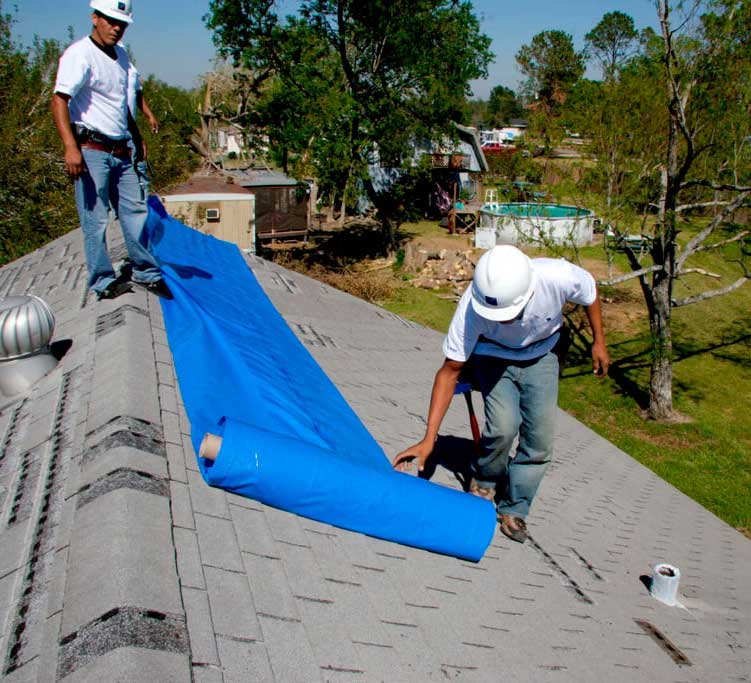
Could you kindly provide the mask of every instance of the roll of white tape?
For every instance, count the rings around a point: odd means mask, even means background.
[[[658,600],[669,606],[675,606],[680,577],[680,572],[678,568],[667,564],[656,564],[653,569],[651,589],[651,594]]]

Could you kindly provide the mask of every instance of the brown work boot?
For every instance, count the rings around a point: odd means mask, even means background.
[[[493,503],[495,502],[495,488],[490,488],[482,487],[473,479],[472,479],[468,490],[471,494],[485,499]]]
[[[519,517],[507,514],[500,514],[498,517],[499,527],[503,534],[512,540],[520,543],[524,543],[528,536],[525,520]]]

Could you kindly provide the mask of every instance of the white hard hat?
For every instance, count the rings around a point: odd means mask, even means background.
[[[127,24],[131,24],[133,20],[132,0],[91,0],[90,7],[94,10],[110,18],[125,22]]]
[[[515,318],[529,301],[534,289],[534,276],[529,258],[517,248],[510,245],[497,245],[483,254],[478,262],[473,276],[471,304],[474,310],[484,318],[496,321],[509,321]]]

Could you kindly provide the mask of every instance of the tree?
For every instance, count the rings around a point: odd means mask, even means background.
[[[564,103],[568,92],[583,74],[585,69],[584,57],[574,49],[572,38],[569,34],[558,30],[542,31],[533,37],[531,44],[522,46],[516,55],[516,60],[521,70],[528,78],[527,91],[551,110]]]
[[[489,39],[481,33],[470,3],[451,0],[376,0],[365,3],[352,0],[310,0],[300,3],[298,14],[282,20],[275,12],[272,0],[212,0],[206,21],[222,54],[256,74],[259,81],[272,82],[256,112],[267,124],[270,137],[300,171],[310,171],[329,195],[350,204],[362,186],[379,213],[386,248],[393,245],[401,207],[370,181],[369,164],[399,168],[412,163],[416,141],[438,139],[452,132],[451,122],[464,119],[470,80],[486,76],[490,60]]]
[[[572,38],[569,34],[558,30],[542,31],[533,37],[531,44],[522,46],[516,56],[516,60],[521,70],[528,78],[526,86],[527,94],[534,101],[529,105],[532,112],[530,118],[530,133],[542,138],[546,152],[550,151],[556,138],[561,134],[557,121],[562,107],[570,90],[583,74],[585,69],[584,57],[574,49]]]
[[[638,36],[632,17],[619,11],[613,11],[605,14],[599,23],[585,36],[586,50],[587,56],[591,56],[600,63],[606,81],[614,78],[618,69],[622,64],[634,51]]]
[[[19,47],[12,39],[13,17],[3,12],[0,2],[0,81],[3,85],[0,91],[0,205],[0,264],[15,259],[76,227],[78,222],[71,188],[62,170],[60,144],[49,110],[49,102],[60,50],[59,43],[49,40],[35,40],[31,48]]]
[[[508,124],[512,118],[520,117],[522,113],[522,109],[513,90],[501,85],[493,87],[490,93],[487,105],[487,110],[488,124],[492,127],[496,127]]]
[[[159,132],[153,135],[148,126],[141,124],[140,129],[148,145],[148,158],[152,173],[152,184],[156,190],[161,190],[187,177],[199,165],[200,157],[188,144],[193,133],[200,123],[198,112],[198,93],[169,85],[150,74],[143,82],[144,94],[151,109],[159,121]]]
[[[640,71],[642,87],[651,73],[661,84],[661,115],[653,118],[663,126],[659,135],[649,135],[649,129],[637,131],[648,134],[640,150],[645,176],[655,191],[646,207],[654,216],[650,265],[643,266],[635,252],[627,250],[632,272],[607,284],[638,278],[648,311],[652,341],[649,415],[655,419],[668,421],[674,418],[672,383],[672,340],[671,315],[674,308],[730,293],[750,280],[748,232],[732,222],[736,211],[751,201],[751,156],[742,144],[751,134],[748,113],[751,107],[751,43],[748,39],[751,26],[751,8],[746,0],[718,0],[705,5],[708,10],[692,33],[680,33],[673,28],[669,1],[659,0],[657,6],[661,31],[645,58],[650,69]],[[680,299],[674,292],[679,278],[705,271],[691,266],[690,257],[711,250],[726,253],[738,272],[734,282]],[[680,243],[678,237],[692,216],[701,216],[702,226],[688,241]],[[703,8],[697,1],[679,24],[687,30]],[[646,100],[656,91],[648,86]]]

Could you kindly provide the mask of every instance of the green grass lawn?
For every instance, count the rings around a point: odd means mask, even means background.
[[[648,398],[650,366],[650,341],[644,305],[633,282],[628,289],[637,314],[629,330],[606,334],[613,365],[610,377],[599,380],[592,375],[587,349],[573,348],[563,372],[560,389],[560,406],[728,523],[751,536],[751,435],[748,409],[751,388],[751,283],[725,296],[674,309],[672,327],[675,356],[673,389],[674,407],[687,421],[675,424],[660,424],[643,417]],[[440,293],[410,287],[405,283],[385,305],[390,311],[440,331],[446,331],[456,304],[438,297]],[[722,281],[696,274],[688,275],[675,287],[678,298],[726,284],[735,278],[721,254],[709,253],[700,258],[696,265],[723,276]],[[605,259],[603,249],[589,248],[582,252],[582,257]],[[411,234],[429,235],[429,228],[420,223]],[[725,256],[734,256],[730,246]]]

